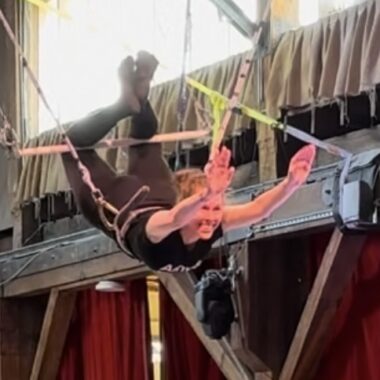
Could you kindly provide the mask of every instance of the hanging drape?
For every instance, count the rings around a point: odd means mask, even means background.
[[[224,380],[225,378],[216,364],[204,347],[185,318],[168,293],[162,285],[160,288],[160,305],[161,327],[163,350],[162,366],[163,376],[162,378],[166,380],[197,380],[201,379],[216,380]]]
[[[151,347],[146,283],[145,279],[125,282],[126,291],[121,293],[100,293],[93,290],[85,290],[79,294],[75,311],[68,334],[61,363],[58,379],[63,380],[152,380]]]
[[[278,116],[281,108],[293,108],[330,102],[339,97],[347,95],[356,95],[362,92],[372,90],[376,84],[380,83],[380,49],[377,39],[380,32],[380,5],[378,1],[367,1],[365,3],[324,19],[313,25],[284,34],[279,43],[274,53],[267,88],[267,102],[268,112],[274,116]]]

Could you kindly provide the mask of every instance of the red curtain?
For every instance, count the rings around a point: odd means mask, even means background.
[[[125,283],[126,291],[121,293],[99,293],[92,289],[80,292],[65,346],[58,379],[63,380],[153,380],[153,374],[151,360],[151,346],[146,281],[142,279]]]
[[[163,363],[162,368],[164,380],[197,380],[201,379],[216,380],[224,380],[225,378],[184,317],[164,287],[160,286],[160,309],[161,329],[163,349]]]
[[[322,380],[380,380],[380,362],[379,358],[380,350],[380,236],[370,235],[362,251],[358,266],[339,306],[331,330],[330,340],[315,379]],[[322,243],[319,248],[322,249]]]

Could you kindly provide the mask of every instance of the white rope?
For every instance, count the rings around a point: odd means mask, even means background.
[[[190,57],[191,47],[192,20],[191,19],[191,0],[186,1],[185,25],[184,40],[182,62],[182,67],[180,81],[179,95],[177,109],[177,118],[178,124],[177,131],[181,133],[184,129],[184,126],[186,111],[188,103],[188,98],[186,80],[186,76],[188,61]],[[182,145],[178,140],[176,146],[176,151],[175,170],[179,170],[181,165],[180,160],[180,156]]]

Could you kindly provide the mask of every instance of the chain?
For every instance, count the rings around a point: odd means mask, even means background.
[[[0,106],[0,117],[2,122],[2,126],[0,126],[0,145],[4,148],[11,152],[12,155],[17,156],[18,156],[18,137],[15,130],[12,127],[3,109]]]

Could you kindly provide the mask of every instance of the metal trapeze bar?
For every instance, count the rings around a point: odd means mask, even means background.
[[[206,130],[197,130],[195,131],[186,131],[182,132],[158,134],[147,140],[143,140],[130,138],[112,139],[106,139],[101,141],[92,147],[76,148],[78,150],[84,150],[93,148],[98,149],[105,148],[109,149],[120,148],[141,144],[160,143],[167,143],[179,141],[194,140],[200,139],[201,140],[210,140],[210,131]],[[23,157],[39,155],[60,154],[65,153],[70,151],[68,146],[65,144],[60,144],[56,145],[24,148],[18,150],[18,154]]]

